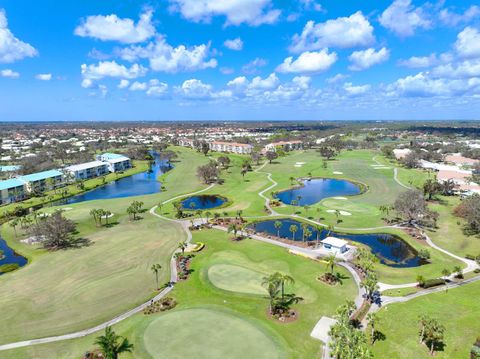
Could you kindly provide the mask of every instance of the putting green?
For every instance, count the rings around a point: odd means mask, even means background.
[[[350,200],[344,200],[333,198],[329,198],[322,201],[321,204],[326,207],[331,209],[335,209],[342,210],[349,212],[354,212],[360,214],[366,214],[377,215],[381,212],[375,207],[364,203],[357,203]]]
[[[208,277],[211,283],[216,287],[227,291],[259,295],[265,295],[266,291],[262,286],[262,279],[265,275],[265,274],[246,268],[240,266],[227,264],[215,264],[208,269]]]
[[[208,359],[221,359],[225,358],[234,359],[253,358],[262,359],[285,358],[284,352],[273,338],[249,321],[230,313],[214,309],[200,308],[194,308],[170,312],[161,316],[149,325],[144,334],[144,342],[146,350],[155,359],[181,359],[185,358]]]

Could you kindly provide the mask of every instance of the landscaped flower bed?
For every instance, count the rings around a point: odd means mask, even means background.
[[[178,280],[186,280],[191,272],[190,268],[190,264],[191,258],[195,257],[191,254],[185,255],[186,254],[177,253],[176,256],[176,260],[178,275]]]
[[[153,302],[144,309],[143,313],[146,315],[152,314],[172,309],[173,308],[177,305],[177,303],[174,298],[168,297],[166,297],[154,302]]]

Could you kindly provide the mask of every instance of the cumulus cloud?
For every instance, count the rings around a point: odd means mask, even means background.
[[[120,89],[123,89],[128,87],[130,83],[130,81],[125,79],[121,79],[117,87]]]
[[[5,69],[0,71],[0,77],[10,78],[15,79],[13,78],[17,78],[21,75],[19,73],[14,71],[10,69]]]
[[[238,51],[242,50],[243,48],[243,44],[244,44],[240,37],[238,37],[234,39],[229,39],[224,42],[224,46],[231,50]]]
[[[272,89],[278,86],[279,82],[279,78],[277,77],[275,73],[271,73],[269,76],[263,79],[259,76],[253,78],[249,86],[250,89],[260,89],[265,90]]]
[[[313,21],[308,21],[305,26],[301,34],[295,34],[292,40],[289,50],[295,53],[300,53],[305,51],[318,50],[327,47],[332,47],[347,48],[359,46],[367,46],[373,43],[375,40],[373,33],[373,27],[360,10],[349,17],[341,17],[317,24]]]
[[[350,83],[345,83],[343,88],[346,92],[348,96],[359,96],[364,94],[369,91],[370,91],[371,87],[371,85],[366,84],[368,85],[354,86],[352,83],[348,82]]]
[[[430,67],[439,62],[435,53],[433,53],[427,56],[413,56],[408,59],[398,61],[399,65],[410,68],[425,68]]]
[[[327,48],[316,52],[311,52],[307,51],[302,53],[298,58],[294,60],[292,56],[288,57],[277,67],[277,71],[285,73],[318,73],[326,70],[330,68],[337,60],[337,55],[335,52],[329,53]]]
[[[292,79],[292,81],[284,84],[279,85],[277,88],[272,91],[268,91],[263,94],[266,100],[275,101],[290,101],[297,100],[305,96],[310,87],[311,78],[307,76],[297,76]]]
[[[472,5],[462,13],[456,13],[451,11],[447,8],[440,11],[439,16],[440,21],[444,24],[448,26],[456,26],[461,23],[467,23],[480,16],[480,7],[476,5]]]
[[[134,81],[129,88],[130,91],[145,91],[147,88],[147,83],[143,82],[142,82]]]
[[[148,59],[152,70],[162,72],[173,73],[195,71],[210,68],[215,68],[217,65],[217,59],[210,58],[210,43],[195,46],[188,48],[183,45],[174,48],[174,47],[168,44],[163,36],[158,36],[154,42],[150,42],[145,46],[132,46],[119,50],[119,54],[121,58],[127,61],[136,61],[140,59]]]
[[[170,0],[171,5],[170,9],[176,12],[180,12],[184,18],[196,22],[210,22],[213,17],[218,16],[224,16],[226,19],[225,25],[238,25],[245,23],[253,26],[257,26],[263,24],[271,24],[276,22],[282,11],[273,8],[271,0],[231,0],[227,1],[209,0]]]
[[[263,67],[267,64],[267,60],[258,57],[243,66],[242,67],[242,72],[246,74],[254,74],[258,72],[258,68]]]
[[[411,0],[395,0],[381,15],[379,19],[381,25],[393,32],[397,35],[403,37],[413,36],[417,28],[428,29],[431,27],[432,23],[425,12],[421,7],[416,7],[411,4]]]
[[[114,14],[104,16],[100,15],[90,16],[85,19],[83,19],[81,24],[75,28],[74,33],[75,35],[83,37],[90,37],[104,41],[117,41],[128,44],[142,42],[152,37],[155,33],[155,29],[151,21],[152,19],[153,11],[149,9],[140,15],[140,19],[136,25],[132,19],[126,18],[123,19]]]
[[[373,48],[365,49],[367,50],[356,51],[352,53],[349,57],[351,64],[348,69],[355,71],[359,71],[367,69],[374,65],[382,63],[388,60],[389,56],[389,50],[384,47],[377,51]]]
[[[0,63],[12,63],[27,57],[34,57],[38,55],[37,50],[29,44],[22,41],[15,37],[13,33],[9,30],[8,26],[8,22],[5,11],[2,9],[0,9]]]
[[[38,80],[45,81],[50,81],[52,78],[52,74],[50,73],[45,73],[43,74],[38,74],[34,77]]]
[[[336,84],[344,81],[350,76],[339,73],[334,76],[326,79],[326,82],[330,84]]]
[[[186,99],[198,100],[212,98],[212,86],[204,83],[200,80],[196,79],[190,79],[185,81],[184,81],[182,85],[176,88],[177,92]]]
[[[119,64],[114,61],[104,61],[97,64],[89,64],[91,65],[83,64],[81,65],[82,83],[82,87],[87,88],[91,88],[94,84],[94,80],[100,80],[107,77],[128,79],[132,79],[144,76],[148,71],[145,67],[134,63],[131,67],[127,67]]]
[[[457,39],[454,46],[459,55],[464,58],[471,58],[480,57],[480,33],[478,29],[471,27],[467,27],[457,35]]]
[[[149,83],[149,87],[146,92],[146,95],[152,97],[164,97],[167,95],[168,91],[168,84],[161,82],[157,80],[151,80]]]

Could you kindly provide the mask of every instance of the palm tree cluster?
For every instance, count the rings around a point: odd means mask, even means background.
[[[331,340],[329,344],[332,357],[339,359],[369,359],[374,357],[369,347],[367,338],[364,332],[354,327],[350,318],[355,309],[355,305],[353,301],[347,301],[347,303],[337,308],[335,318],[337,321],[331,328],[329,333]]]
[[[140,201],[133,201],[129,207],[127,208],[127,212],[132,219],[133,216],[133,220],[134,220],[138,219],[137,214],[142,212],[144,203]]]
[[[112,212],[108,210],[100,209],[91,209],[90,214],[93,218],[97,227],[101,227],[102,225],[102,219],[105,219],[105,225],[109,226],[108,225],[108,219],[112,216]]]
[[[122,337],[116,334],[110,327],[106,327],[105,334],[96,338],[95,344],[99,346],[103,354],[106,359],[117,359],[120,354],[128,352],[132,352],[133,348],[133,344],[130,344],[127,338]]]
[[[292,276],[278,272],[272,274],[263,278],[262,284],[267,290],[270,300],[269,311],[272,316],[284,317],[290,315],[290,309],[292,305],[299,302],[302,298],[297,296],[293,293],[285,293],[285,289],[286,285],[294,285],[295,282]]]
[[[357,253],[355,263],[363,275],[363,279],[359,286],[365,289],[365,295],[366,299],[372,302],[374,301],[375,293],[379,290],[377,274],[374,271],[374,264],[378,261],[377,257],[365,249],[359,249]]]
[[[419,319],[420,329],[419,333],[419,337],[420,343],[426,344],[429,349],[431,355],[433,355],[436,349],[440,348],[443,344],[444,335],[445,331],[445,327],[434,318],[432,318],[427,315],[422,315]]]

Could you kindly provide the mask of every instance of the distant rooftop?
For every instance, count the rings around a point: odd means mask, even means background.
[[[111,153],[104,153],[100,155],[104,160],[111,160],[121,158],[127,158],[127,159],[129,158],[121,154]]]
[[[21,168],[21,166],[11,165],[7,165],[5,166],[0,166],[0,172],[13,172]]]
[[[9,180],[0,181],[0,191],[3,190],[17,187],[25,185],[23,184],[25,183],[17,179],[7,179]]]
[[[55,177],[64,175],[60,171],[56,170],[48,170],[50,171],[45,171],[19,177],[20,180],[27,182],[33,182]]]
[[[89,162],[75,165],[72,165],[65,168],[65,170],[74,172],[77,171],[85,170],[90,168],[94,168],[107,165],[104,162],[100,161],[93,161]]]

